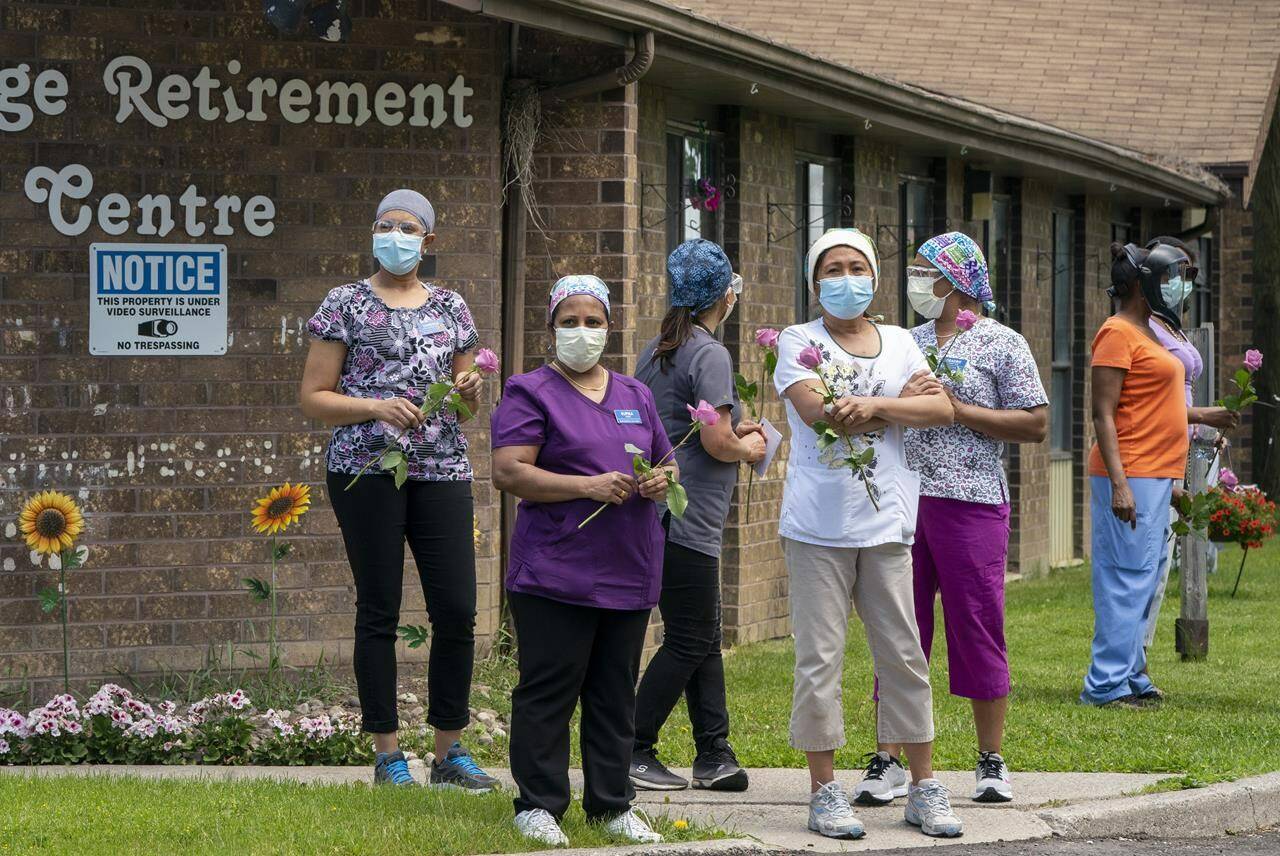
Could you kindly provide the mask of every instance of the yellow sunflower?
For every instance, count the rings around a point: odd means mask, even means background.
[[[310,487],[302,484],[291,485],[287,481],[284,485],[274,488],[265,496],[257,500],[252,512],[253,517],[252,524],[257,532],[273,534],[284,531],[308,510],[310,502]]]
[[[31,550],[47,555],[59,554],[63,551],[72,547],[77,536],[83,531],[84,521],[82,513],[71,497],[58,491],[44,491],[37,494],[26,503],[19,515],[19,526],[27,545]]]

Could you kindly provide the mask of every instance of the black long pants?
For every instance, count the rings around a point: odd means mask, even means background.
[[[650,610],[613,610],[572,605],[532,595],[508,592],[518,640],[519,682],[513,693],[510,746],[511,771],[520,792],[514,803],[517,812],[540,808],[561,819],[570,804],[569,760],[570,754],[569,724],[576,705],[581,700],[580,742],[584,776],[583,808],[589,819],[604,819],[628,810],[634,797],[629,771],[634,734],[634,692]]]
[[[656,744],[661,729],[683,692],[685,696],[697,752],[701,754],[709,750],[717,738],[729,738],[729,720],[721,646],[722,638],[719,563],[717,558],[668,541],[665,548],[662,585],[659,606],[664,625],[663,643],[647,667],[637,693],[635,721],[636,729],[635,748],[642,751],[650,749]]]
[[[428,723],[439,730],[459,730],[469,723],[469,697],[474,661],[474,631],[476,608],[473,501],[470,481],[436,482],[409,480],[398,490],[390,474],[366,473],[348,492],[345,488],[352,476],[330,471],[327,479],[328,493],[343,536],[356,587],[356,618],[353,662],[362,712],[362,729],[376,734],[398,731],[396,699],[397,669],[395,646],[402,596],[405,541],[409,544],[421,580],[431,632],[428,668]]]

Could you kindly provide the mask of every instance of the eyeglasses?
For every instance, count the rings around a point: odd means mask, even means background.
[[[420,224],[412,220],[397,221],[384,219],[373,222],[372,228],[373,234],[388,234],[394,231],[398,231],[403,234],[410,237],[422,237],[427,233]]]
[[[739,295],[742,293],[744,282],[742,277],[738,274],[734,273],[731,278],[730,287],[735,295]]]
[[[944,274],[933,267],[925,266],[908,266],[907,273],[908,278],[920,277],[922,278],[927,277],[934,281],[943,278]]]

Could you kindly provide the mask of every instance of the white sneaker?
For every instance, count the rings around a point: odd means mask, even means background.
[[[515,825],[518,831],[525,837],[551,847],[568,847],[569,841],[556,820],[550,813],[542,809],[530,809],[518,813],[515,817]]]
[[[922,779],[919,783],[910,786],[905,813],[905,822],[920,827],[924,834],[936,837],[957,837],[963,834],[963,823],[952,811],[949,800],[949,791],[937,779]]]
[[[991,803],[1012,801],[1013,797],[1009,770],[1002,756],[995,752],[982,752],[975,770],[976,786],[972,799],[978,802]]]
[[[633,808],[616,816],[605,824],[605,831],[613,837],[637,844],[648,843],[659,843],[663,841],[663,837],[652,829],[644,817]]]
[[[808,823],[808,829],[830,838],[852,840],[862,838],[865,833],[864,826],[854,814],[848,799],[838,782],[834,781],[821,786],[818,791],[811,795]]]
[[[863,805],[887,805],[894,799],[908,794],[908,780],[907,771],[899,760],[883,750],[863,756],[868,761],[863,778],[854,788],[854,802]]]

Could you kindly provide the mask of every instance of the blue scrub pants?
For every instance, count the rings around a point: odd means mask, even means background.
[[[1095,622],[1091,664],[1085,678],[1081,702],[1100,705],[1128,695],[1138,695],[1151,689],[1153,684],[1143,672],[1145,661],[1143,646],[1146,624],[1158,583],[1160,563],[1165,550],[1165,539],[1173,480],[1169,478],[1128,478],[1128,483],[1135,498],[1137,513],[1136,529],[1116,518],[1111,510],[1112,485],[1107,477],[1091,476],[1092,556],[1092,585]]]

